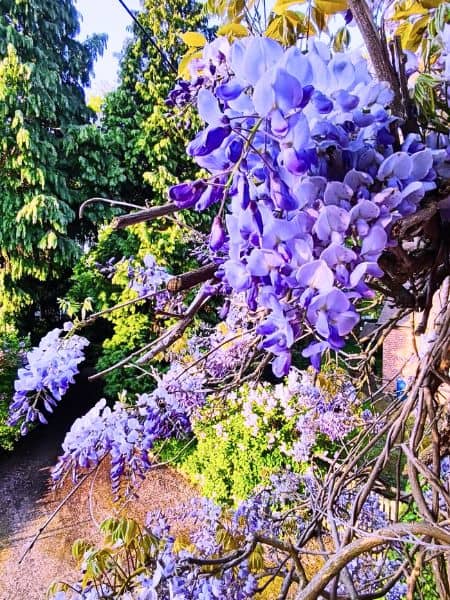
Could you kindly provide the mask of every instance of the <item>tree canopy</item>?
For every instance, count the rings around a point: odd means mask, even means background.
[[[93,124],[95,115],[86,105],[84,88],[88,86],[95,58],[103,52],[106,36],[96,35],[83,42],[78,40],[79,18],[72,0],[28,1],[20,2],[2,0],[0,7],[0,73],[1,147],[0,200],[2,217],[0,225],[0,286],[2,301],[0,311],[2,322],[13,319],[23,306],[38,300],[43,281],[55,280],[79,257],[82,228],[76,216],[77,208],[95,186],[98,192],[106,182],[106,177],[99,174],[108,170],[108,187],[113,186],[117,174],[102,145],[98,129]],[[45,312],[49,298],[44,302],[34,308]]]

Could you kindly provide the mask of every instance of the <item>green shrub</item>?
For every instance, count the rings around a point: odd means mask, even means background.
[[[180,468],[196,483],[200,485],[203,494],[220,503],[235,503],[248,497],[256,485],[268,483],[271,475],[287,467],[296,473],[307,469],[313,454],[320,455],[333,454],[341,441],[351,435],[356,427],[361,424],[361,404],[355,391],[342,372],[334,370],[331,385],[326,377],[323,382],[319,376],[315,385],[309,373],[293,371],[285,382],[275,385],[267,383],[245,384],[224,399],[211,398],[192,427],[197,440],[196,448],[183,459]]]
[[[6,420],[8,415],[8,408],[14,392],[14,382],[18,367],[21,365],[23,353],[28,345],[28,340],[20,338],[14,330],[0,335],[0,448],[11,451],[20,435],[18,426],[11,427],[6,424]]]
[[[245,385],[222,401],[211,402],[194,425],[194,433],[197,439],[196,449],[183,460],[181,468],[194,482],[200,485],[203,494],[222,504],[238,501],[247,498],[254,488],[259,484],[268,482],[270,475],[287,466],[298,471],[302,466],[288,455],[297,436],[295,428],[299,413],[293,410],[291,415],[275,396],[275,386],[259,383],[256,387]]]

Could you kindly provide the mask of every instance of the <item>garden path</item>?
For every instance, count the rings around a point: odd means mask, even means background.
[[[72,543],[81,536],[95,542],[100,540],[95,522],[99,523],[117,509],[112,502],[107,465],[102,466],[97,475],[86,480],[48,526],[19,566],[18,561],[42,525],[72,488],[69,481],[58,492],[51,491],[49,476],[51,468],[55,463],[65,432],[76,417],[85,412],[98,396],[99,390],[80,381],[69,394],[47,427],[41,427],[19,442],[17,449],[12,454],[0,456],[0,600],[45,600],[48,585],[55,580],[73,581],[79,576],[70,552]],[[169,468],[162,468],[151,472],[139,490],[139,498],[128,503],[126,507],[127,515],[143,520],[148,511],[168,508],[186,502],[196,494],[180,474]]]

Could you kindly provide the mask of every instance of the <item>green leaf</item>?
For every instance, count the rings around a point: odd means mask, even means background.
[[[249,35],[248,29],[239,23],[230,23],[222,26],[218,29],[217,34],[219,36],[229,36],[230,38],[234,38],[245,37]]]
[[[77,562],[81,562],[84,558],[87,551],[93,548],[93,545],[89,543],[82,539],[78,539],[73,543],[72,548],[72,556]]]
[[[194,50],[190,49],[183,57],[178,66],[178,76],[184,79],[188,80],[190,77],[189,69],[188,68],[191,61],[196,58],[201,58],[202,54],[201,50]]]
[[[311,12],[311,18],[312,22],[316,25],[319,32],[325,31],[327,22],[326,15],[320,10],[317,7],[313,6]]]
[[[54,231],[50,231],[47,235],[47,247],[48,249],[52,249],[56,248],[58,243],[58,239],[56,234]]]
[[[283,37],[283,17],[277,16],[271,20],[265,32],[265,36],[277,40],[282,41]]]
[[[272,9],[273,12],[277,15],[282,15],[289,9],[293,6],[296,5],[302,4],[307,0],[276,0],[276,1]]]
[[[350,34],[347,27],[343,27],[338,30],[334,36],[333,41],[333,48],[335,52],[343,52],[348,46],[350,42]]]
[[[330,15],[345,11],[348,9],[348,5],[347,0],[315,0],[315,7],[320,11],[326,15]]]
[[[187,32],[180,34],[180,36],[184,43],[191,48],[200,48],[204,47],[207,41],[204,35],[198,32]]]
[[[126,545],[130,545],[131,542],[135,539],[139,532],[139,527],[136,521],[132,519],[127,519],[125,525],[124,534],[123,538]]]
[[[420,18],[412,24],[408,24],[412,26],[404,29],[406,30],[401,34],[402,47],[407,50],[414,52],[417,50],[423,38],[423,35],[428,25],[429,17],[425,16]]]
[[[407,2],[403,2],[398,4],[395,11],[390,20],[402,20],[412,16],[423,15],[429,14],[422,4],[416,0],[408,0]]]
[[[419,2],[424,8],[429,9],[434,9],[442,4],[447,0],[419,0]]]

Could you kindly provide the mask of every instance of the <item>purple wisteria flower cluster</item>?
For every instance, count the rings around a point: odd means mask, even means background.
[[[190,415],[204,403],[206,394],[202,387],[203,380],[200,372],[182,372],[179,364],[174,363],[169,371],[161,377],[156,376],[157,386],[153,392],[146,394],[139,394],[133,404],[119,400],[111,409],[102,398],[88,413],[74,422],[63,443],[63,453],[53,471],[52,476],[55,483],[60,482],[66,473],[70,472],[74,481],[78,478],[80,471],[96,467],[105,457],[109,456],[111,465],[110,475],[114,493],[119,494],[121,482],[126,481],[126,492],[131,491],[138,478],[142,477],[152,464],[150,453],[157,442],[170,438],[181,438],[189,436],[191,432]]]
[[[181,314],[184,309],[183,296],[179,293],[172,293],[166,290],[167,282],[173,277],[165,268],[158,264],[154,256],[150,254],[146,254],[143,258],[141,264],[137,264],[133,257],[122,258],[120,262],[115,265],[116,270],[121,263],[126,262],[128,266],[126,272],[129,282],[129,288],[135,291],[139,298],[153,300],[155,312],[168,312],[177,314]]]
[[[56,328],[45,335],[40,341],[39,345],[26,353],[24,366],[18,370],[17,378],[14,384],[15,392],[9,408],[8,425],[15,425],[20,422],[22,436],[27,434],[30,424],[37,422],[48,423],[42,409],[51,413],[74,380],[75,375],[79,372],[79,365],[85,360],[84,349],[90,342],[85,338],[70,332],[73,324],[65,323],[64,329]],[[63,331],[68,333],[61,338]]]
[[[130,579],[128,592],[114,597],[111,588],[109,592],[114,598],[154,599],[171,598],[178,600],[247,600],[254,598],[260,578],[264,576],[264,568],[270,565],[275,556],[259,554],[260,561],[257,567],[250,559],[243,559],[233,568],[209,570],[189,562],[192,557],[206,559],[222,555],[230,550],[230,541],[234,539],[236,546],[244,539],[250,539],[254,533],[274,534],[292,537],[303,525],[302,518],[293,513],[288,521],[276,519],[288,503],[280,501],[279,486],[285,491],[289,490],[291,502],[295,497],[301,484],[301,477],[293,474],[282,475],[274,477],[270,487],[257,491],[253,497],[238,507],[236,511],[224,510],[209,499],[197,498],[187,504],[175,507],[164,514],[160,512],[150,513],[147,517],[147,528],[158,541],[158,554],[155,561],[138,570],[143,572]],[[181,519],[190,519],[195,527],[183,544],[172,535],[170,524]],[[58,600],[78,600],[95,599],[95,587],[89,583],[85,588],[79,587],[79,592],[59,592]]]
[[[200,365],[205,377],[211,380],[222,380],[227,376],[235,373],[240,366],[250,350],[253,343],[250,315],[242,294],[232,300],[228,300],[225,307],[220,311],[220,316],[225,319],[213,327],[207,326],[201,327],[197,334],[190,337],[187,346],[188,353],[187,358],[189,362],[193,360]]]
[[[400,552],[396,557],[395,544],[388,555],[381,551],[375,554],[362,554],[348,564],[348,572],[357,586],[358,593],[371,593],[383,582],[387,581],[398,573],[402,563]],[[371,493],[363,505],[356,524],[356,529],[362,532],[372,532],[390,525],[390,521],[380,502],[380,497],[375,493]],[[351,510],[354,505],[356,494],[355,489],[342,494],[336,502],[338,518],[343,523],[350,519]],[[386,594],[386,600],[399,600],[406,597],[407,586],[401,573],[395,583]],[[344,594],[348,593],[348,589],[341,582],[338,588],[338,592]]]
[[[210,336],[194,336],[188,340],[186,347],[169,353],[170,369],[162,375],[155,370],[151,370],[157,387],[150,393],[138,394],[134,402],[124,397],[111,408],[103,398],[85,415],[74,422],[63,443],[63,452],[53,472],[53,478],[56,484],[70,471],[75,482],[81,470],[95,468],[108,455],[111,462],[111,479],[114,492],[118,494],[122,481],[129,481],[131,490],[136,482],[152,465],[150,454],[157,442],[170,438],[188,438],[192,433],[192,422],[198,418],[209,393],[207,376],[222,377],[233,371],[242,359],[242,354],[246,343],[242,336],[223,328],[223,324],[217,326]],[[236,332],[241,330],[243,315],[235,309],[230,311],[229,319]]]
[[[130,281],[129,287],[138,293],[138,297],[145,297],[154,294],[164,287],[171,276],[164,267],[158,265],[155,258],[150,253],[144,256],[142,266],[133,266],[130,261],[128,266],[127,275]]]
[[[284,471],[272,476],[269,486],[255,490],[252,496],[232,510],[219,507],[211,500],[196,498],[187,504],[175,507],[164,514],[158,511],[147,515],[146,528],[157,541],[157,555],[130,577],[126,591],[119,595],[109,588],[103,588],[115,598],[144,600],[164,598],[200,600],[250,600],[280,560],[280,550],[274,547],[256,548],[250,556],[236,559],[232,568],[224,563],[215,566],[214,570],[192,561],[191,559],[212,559],[232,553],[235,548],[244,545],[258,535],[292,544],[307,531],[307,512],[315,510],[317,480],[311,471],[302,475]],[[372,594],[399,569],[400,562],[397,558],[380,553],[378,557],[362,555],[348,564],[348,569],[358,594]],[[378,496],[372,493],[364,504],[356,528],[373,531],[390,523],[380,506]],[[95,592],[104,584],[90,582],[85,586],[71,586],[73,591],[59,592],[58,600],[96,600]],[[177,539],[172,533],[171,524],[181,519],[188,519],[193,525],[190,534]],[[405,583],[399,579],[385,597],[391,600],[404,597]],[[349,507],[354,494],[339,498],[341,517]],[[344,596],[348,590],[340,582],[337,592]],[[280,566],[280,576],[285,577],[288,568]],[[294,509],[295,505],[302,506],[301,510]]]
[[[306,55],[296,47],[285,50],[272,39],[250,37],[230,43],[221,37],[205,47],[202,58],[192,64],[193,81],[174,93],[179,104],[196,95],[198,111],[206,126],[188,145],[187,152],[211,177],[173,186],[168,194],[177,207],[203,210],[216,203],[219,209],[212,223],[210,245],[217,263],[217,275],[230,293],[244,293],[250,311],[261,311],[258,333],[262,336],[262,348],[274,354],[273,369],[278,377],[289,372],[292,345],[304,334],[313,333],[315,339],[303,352],[317,369],[325,349],[339,350],[360,319],[356,307],[359,300],[373,296],[367,282],[384,274],[376,262],[389,243],[390,228],[397,219],[414,212],[426,192],[434,187],[433,153],[415,138],[409,138],[401,150],[394,151],[395,120],[388,109],[394,95],[385,83],[372,80],[366,62],[358,55],[332,54],[321,42],[311,41]]]
[[[450,457],[446,456],[441,459],[440,470],[440,482],[444,489],[449,489],[450,485]],[[425,488],[423,494],[426,502],[432,511],[434,491],[432,487],[428,484]],[[449,514],[448,509],[448,505],[446,501],[440,493],[438,497],[439,510],[444,514]]]

